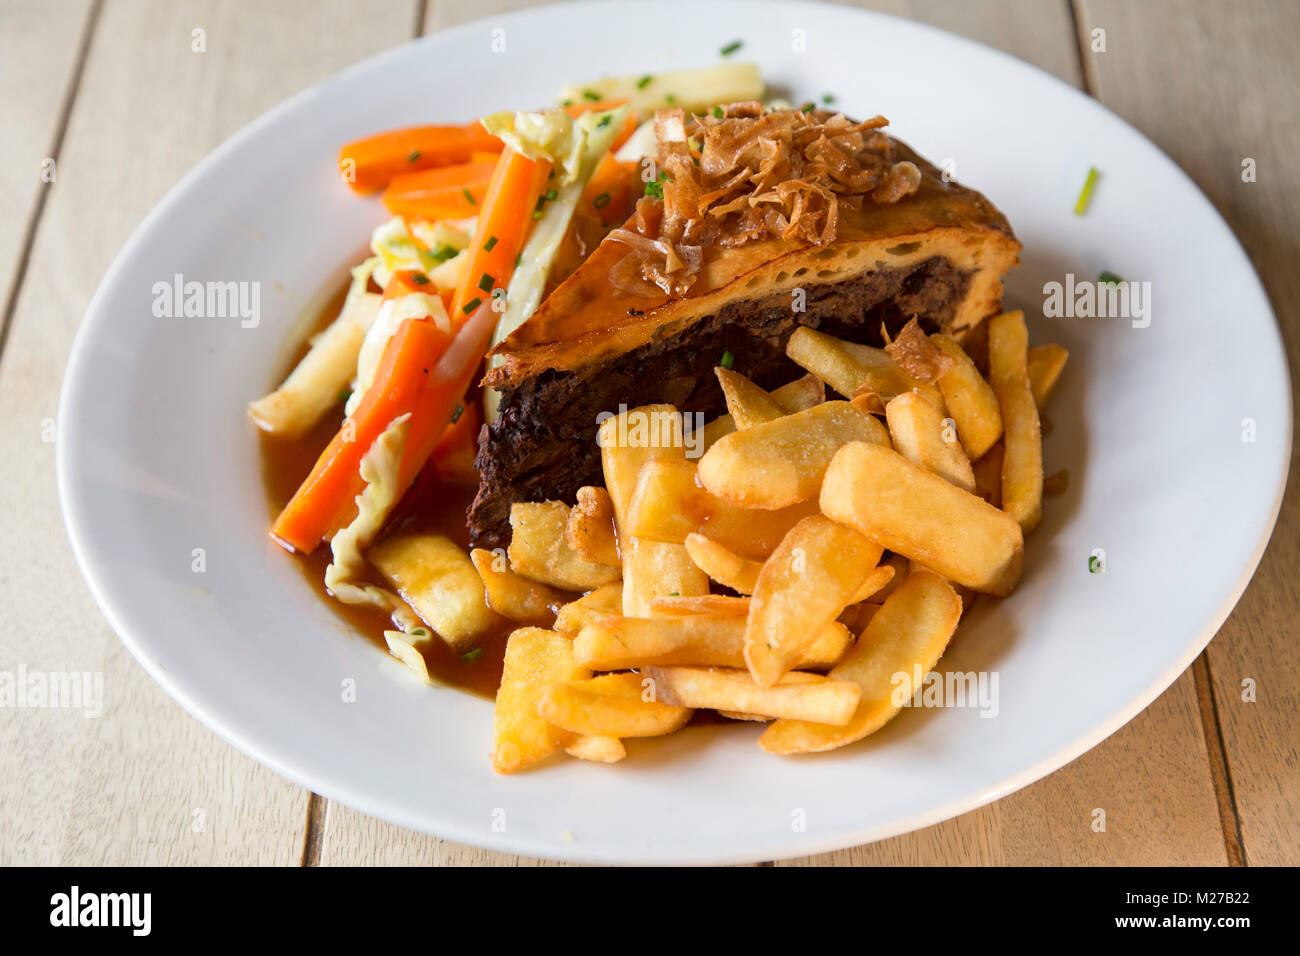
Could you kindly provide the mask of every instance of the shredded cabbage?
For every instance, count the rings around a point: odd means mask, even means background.
[[[425,625],[394,592],[364,581],[368,565],[362,554],[378,533],[400,497],[399,479],[400,465],[409,427],[409,412],[393,420],[362,458],[359,472],[367,485],[356,498],[358,514],[349,525],[335,534],[331,541],[332,560],[325,573],[325,583],[328,593],[344,604],[374,606],[389,612],[395,625],[407,633]]]

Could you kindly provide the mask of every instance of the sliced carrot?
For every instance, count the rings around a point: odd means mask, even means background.
[[[643,191],[637,164],[621,162],[615,159],[613,153],[607,153],[598,165],[583,194],[582,209],[599,219],[602,224],[608,226],[625,222],[634,209],[637,198]]]
[[[453,412],[454,421],[444,431],[430,457],[430,465],[442,480],[457,483],[477,483],[477,474],[474,464],[477,451],[477,441],[481,423],[481,419],[476,402],[468,402],[461,405],[459,414]]]
[[[587,112],[612,110],[629,102],[625,99],[611,99],[607,100],[586,101],[571,104],[564,108],[566,112],[575,119]],[[611,152],[617,151],[635,132],[638,127],[635,111],[629,110],[622,125],[611,146]]]
[[[433,221],[450,218],[459,219],[477,215],[497,164],[497,156],[492,156],[486,161],[476,161],[396,176],[389,183],[383,195],[383,203],[394,214]]]
[[[360,473],[361,459],[392,421],[403,414],[411,414],[399,474],[400,487],[404,492],[422,468],[450,422],[455,406],[462,402],[484,355],[498,317],[487,303],[475,312],[453,338],[428,319],[406,319],[389,341],[373,382],[353,415],[343,425],[270,529],[271,537],[289,550],[310,553],[321,541],[349,523],[356,514],[355,498],[365,488]]]
[[[339,173],[355,192],[368,193],[384,187],[391,179],[400,174],[470,162],[475,153],[500,153],[503,148],[501,140],[490,134],[477,121],[463,126],[422,126],[394,130],[348,143],[339,151]]]
[[[423,272],[416,270],[398,270],[393,272],[383,292],[383,300],[398,298],[413,293],[425,293],[432,294],[436,292],[428,276]]]
[[[451,315],[453,323],[461,321],[483,303],[491,303],[493,290],[507,288],[551,170],[551,164],[543,159],[535,161],[507,148],[501,155],[479,212],[468,266],[454,300]]]

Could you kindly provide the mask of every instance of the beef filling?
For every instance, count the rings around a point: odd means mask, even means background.
[[[878,270],[840,282],[806,286],[806,311],[792,312],[790,293],[731,303],[676,335],[653,341],[602,364],[574,370],[548,370],[503,393],[497,422],[481,429],[476,463],[481,483],[468,517],[473,545],[491,548],[509,543],[509,509],[514,502],[561,500],[572,503],[578,487],[603,484],[600,454],[594,438],[599,413],[663,402],[711,418],[726,412],[724,397],[713,371],[728,351],[733,357],[733,368],[769,390],[804,374],[784,353],[786,341],[799,323],[854,342],[880,345],[882,324],[893,336],[914,314],[929,332],[946,325],[966,292],[969,276],[954,269],[945,259],[936,256],[907,269]]]

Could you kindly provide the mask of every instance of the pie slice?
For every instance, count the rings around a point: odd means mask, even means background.
[[[729,353],[732,367],[769,389],[803,374],[783,351],[791,331],[803,324],[852,341],[879,345],[915,316],[926,331],[944,330],[961,340],[985,318],[1000,312],[1003,275],[1017,263],[1020,247],[1003,215],[982,195],[951,180],[900,142],[879,131],[883,118],[856,124],[839,115],[765,112],[751,104],[736,104],[721,118],[684,123],[661,110],[657,123],[664,199],[644,198],[629,225],[611,234],[496,350],[484,384],[501,391],[498,419],[480,433],[477,463],[481,484],[468,519],[478,546],[497,546],[509,539],[509,508],[514,501],[573,500],[578,487],[602,483],[599,449],[594,441],[600,412],[663,402],[711,418],[726,411],[713,368]]]

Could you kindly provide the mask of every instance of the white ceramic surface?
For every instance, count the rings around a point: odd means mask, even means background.
[[[769,859],[846,847],[921,827],[1004,796],[1073,759],[1135,716],[1185,669],[1222,623],[1254,571],[1280,506],[1291,437],[1289,383],[1278,333],[1263,290],[1232,233],[1184,174],[1148,141],[1088,97],[1004,54],[908,21],[814,4],[692,2],[677,16],[659,1],[539,8],[438,33],[358,65],[284,103],[224,144],[170,192],[125,246],[92,301],[69,362],[60,409],[58,477],[70,538],[94,595],[122,640],[163,688],[219,735],[287,777],[362,811],[446,838],[529,855],[592,861],[713,862]],[[333,165],[339,143],[374,130],[426,121],[466,120],[496,109],[534,105],[564,84],[614,72],[637,73],[716,62],[719,48],[733,38],[795,102],[830,91],[850,115],[886,114],[894,132],[936,162],[954,159],[957,178],[983,191],[1007,214],[1026,250],[1008,285],[1008,302],[1029,308],[1033,342],[1061,341],[1072,357],[1050,411],[1047,470],[1069,469],[1069,493],[1047,501],[1045,522],[1030,541],[1024,583],[1011,601],[977,605],[941,669],[998,672],[999,716],[985,720],[973,709],[910,711],[867,742],[824,756],[779,759],[758,751],[758,726],[707,727],[629,746],[630,757],[616,768],[561,760],[520,776],[494,776],[489,763],[491,703],[458,692],[419,687],[370,643],[348,634],[264,533],[267,518],[254,435],[242,406],[269,386],[305,313],[357,254],[383,210],[340,186]],[[1042,319],[1042,285],[1070,271],[1089,279],[1106,269],[1152,284],[1154,316],[1148,329],[1118,319]],[[187,279],[260,281],[262,321],[155,319],[152,286],[181,272]],[[1089,165],[1103,172],[1087,216],[1071,213]],[[1104,547],[1107,573],[1089,574],[1088,555]],[[490,52],[490,29],[504,28],[507,52]],[[205,549],[206,574],[191,572],[193,548]],[[356,680],[356,702],[341,701],[346,679]],[[807,53],[792,51],[795,30],[805,31]],[[1256,441],[1243,442],[1243,419],[1255,421]]]

